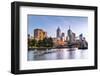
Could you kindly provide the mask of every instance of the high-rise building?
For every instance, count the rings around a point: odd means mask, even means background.
[[[67,32],[68,36],[68,41],[71,42],[72,42],[72,32],[70,28],[70,26]]]
[[[28,34],[28,39],[30,39],[30,34]]]
[[[46,32],[41,29],[34,29],[34,40],[35,38],[38,42],[38,40],[42,40],[47,37],[47,32]]]
[[[71,29],[70,30],[70,26],[67,32],[68,34],[68,40],[71,44],[72,43],[75,41],[75,33],[73,33]]]
[[[59,27],[57,29],[57,38],[60,38],[61,36],[61,31]]]
[[[61,37],[62,40],[65,41],[65,33],[62,32]]]
[[[79,44],[80,42],[79,47],[80,49],[84,48],[88,48],[88,43],[85,39],[85,37],[83,37],[83,34],[80,34],[79,37]]]
[[[61,37],[65,37],[65,33],[62,32]]]
[[[73,41],[77,40],[76,39],[76,35],[73,31],[72,35],[73,33]]]
[[[80,40],[83,40],[83,34],[80,34],[79,37]]]

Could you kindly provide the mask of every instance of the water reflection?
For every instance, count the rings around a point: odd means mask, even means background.
[[[51,60],[64,59],[83,59],[87,58],[87,53],[88,55],[87,51],[88,52],[87,50],[80,50],[75,48],[71,48],[69,49],[56,49],[42,50],[32,50],[28,51],[28,59],[29,61],[36,60]]]

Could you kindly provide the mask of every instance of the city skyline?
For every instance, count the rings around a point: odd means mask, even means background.
[[[88,29],[88,17],[84,17],[74,16],[44,16],[40,15],[42,16],[38,15],[28,15],[28,34],[32,35],[30,36],[35,36],[33,34],[35,33],[33,33],[35,28],[36,29],[39,28],[37,29],[42,29],[47,32],[48,37],[56,37],[56,31],[58,27],[60,28],[61,32],[64,32],[65,34],[66,37],[67,35],[67,30],[69,29],[69,25],[71,29],[75,34],[76,32],[76,36],[77,36],[82,33],[83,33],[84,36],[87,37]]]

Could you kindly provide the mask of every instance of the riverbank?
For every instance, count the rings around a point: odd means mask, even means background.
[[[33,50],[45,50],[49,49],[47,50],[52,49],[59,49],[72,48],[76,48],[84,50],[89,48],[82,47],[84,48],[75,47],[71,47],[65,46],[67,47],[63,46],[65,47],[32,47],[28,48],[28,51]]]
[[[33,47],[35,48],[32,47],[27,49],[29,50],[27,51],[34,50],[40,50],[53,49],[58,49],[69,48],[67,47]]]

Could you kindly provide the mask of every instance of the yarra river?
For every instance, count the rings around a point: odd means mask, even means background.
[[[65,48],[63,49],[54,49],[40,50],[29,50],[28,53],[28,61],[39,60],[51,60],[64,59],[86,59],[88,55],[88,49],[84,50],[82,50],[75,48]]]

